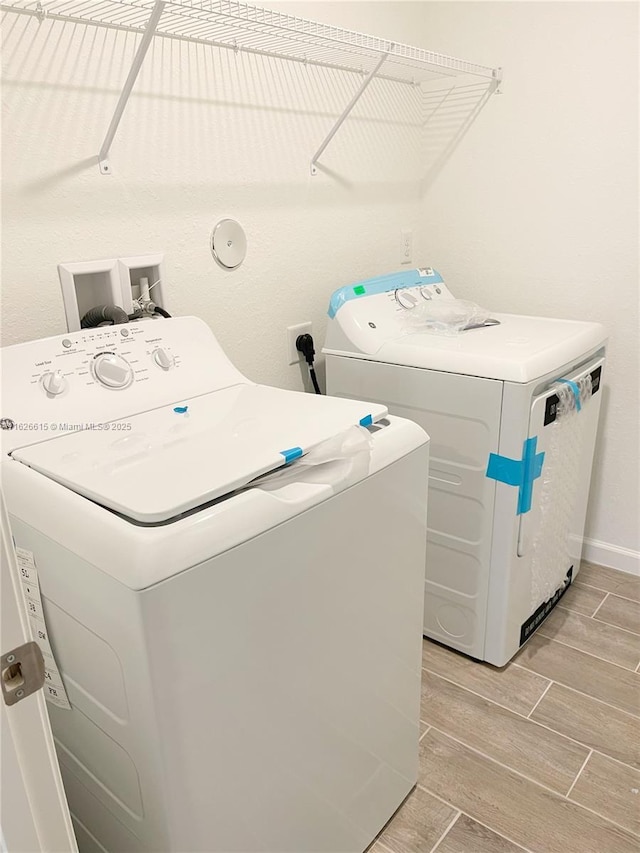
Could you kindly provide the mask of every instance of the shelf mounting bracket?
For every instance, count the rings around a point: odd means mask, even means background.
[[[130,70],[121,93],[108,129],[98,155],[100,173],[109,176],[112,172],[109,160],[109,154],[111,146],[134,85],[156,29],[157,25],[165,6],[164,0],[156,0],[136,53]]]
[[[376,75],[389,55],[389,52],[382,53],[376,65],[363,82],[326,137],[311,159],[310,169],[312,177],[317,174],[317,162],[320,157],[360,98],[364,92]],[[393,44],[390,48],[393,49]]]
[[[500,88],[502,81],[502,69],[503,68],[499,67],[493,70],[493,77],[491,87],[491,94],[503,94]]]

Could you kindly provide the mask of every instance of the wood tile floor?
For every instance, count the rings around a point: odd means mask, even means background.
[[[368,853],[557,853],[640,853],[640,578],[583,562],[575,583],[528,644],[502,670],[480,664],[429,641],[424,640],[419,781],[417,787],[371,847]]]

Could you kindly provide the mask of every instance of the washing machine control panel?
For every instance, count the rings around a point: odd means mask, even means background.
[[[121,391],[130,387],[133,383],[162,381],[168,371],[181,369],[180,343],[165,339],[167,327],[163,329],[161,320],[132,324],[102,327],[69,333],[64,337],[38,342],[38,354],[31,365],[33,369],[29,377],[29,384],[38,386],[46,398],[57,397],[62,394],[79,392],[84,388],[95,384],[112,391]]]
[[[0,415],[1,439],[4,448],[8,438],[14,446],[39,441],[76,426],[111,421],[168,404],[178,404],[192,397],[247,381],[230,363],[207,325],[197,318],[183,317],[146,321],[77,331],[58,336],[3,348],[0,352],[3,394]]]

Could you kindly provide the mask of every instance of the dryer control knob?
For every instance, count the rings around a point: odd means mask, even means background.
[[[174,366],[175,361],[174,357],[163,348],[156,348],[153,353],[153,358],[156,364],[166,371],[170,369]]]
[[[133,382],[133,370],[127,361],[117,354],[110,352],[104,352],[96,355],[91,365],[93,375],[101,384],[109,388],[120,389],[128,387]]]
[[[406,288],[400,288],[395,290],[395,299],[402,308],[409,309],[414,308],[418,301],[415,295]]]
[[[68,383],[59,369],[52,372],[48,372],[44,374],[42,383],[44,389],[49,396],[56,396],[62,393],[66,388]]]

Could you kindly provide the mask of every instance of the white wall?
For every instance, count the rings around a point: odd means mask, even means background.
[[[401,228],[415,228],[416,261],[437,266],[457,295],[473,298],[495,309],[604,321],[612,334],[603,422],[587,534],[615,548],[638,551],[638,498],[637,11],[635,3],[452,2],[279,3],[297,13],[505,69],[504,95],[492,98],[439,176],[424,189],[425,166],[418,146],[420,113],[410,88],[389,84],[370,91],[324,156],[332,174],[310,178],[307,161],[356,87],[347,76],[156,38],[112,149],[113,177],[99,176],[95,158],[137,42],[133,35],[8,15],[3,22],[3,344],[64,331],[64,315],[55,265],[62,261],[166,251],[169,307],[177,314],[194,313],[208,321],[234,362],[253,379],[292,388],[303,387],[301,370],[286,364],[284,327],[310,318],[318,345],[322,343],[328,294],[339,285],[398,267]],[[224,215],[240,219],[249,237],[246,264],[232,274],[217,267],[208,250],[209,230]],[[635,554],[620,553],[615,559],[631,568]]]
[[[3,344],[64,332],[64,315],[56,268],[59,262],[162,251],[166,252],[168,307],[177,314],[195,313],[208,321],[237,366],[255,380],[292,388],[302,388],[302,370],[287,365],[285,327],[311,319],[319,349],[322,343],[329,295],[336,287],[399,266],[401,228],[418,228],[421,210],[420,190],[414,179],[419,165],[421,102],[413,88],[390,83],[368,91],[358,111],[327,150],[322,162],[333,174],[310,177],[309,160],[361,81],[361,77],[164,39],[154,40],[112,149],[113,177],[100,176],[95,160],[138,40],[131,34],[7,14],[3,24]],[[249,240],[247,260],[236,272],[223,271],[210,256],[209,237],[213,225],[224,216],[238,218]],[[393,30],[395,4],[382,4],[378,22]],[[354,17],[363,29],[368,21],[366,3]],[[303,4],[303,11],[313,12],[313,4]]]
[[[423,32],[439,51],[505,67],[503,94],[493,98],[425,197],[423,227],[429,262],[438,267],[458,295],[478,301],[494,309],[603,322],[611,333],[603,412],[586,531],[591,541],[586,555],[609,564],[640,572],[639,338],[638,201],[638,4],[611,2],[430,2]]]

